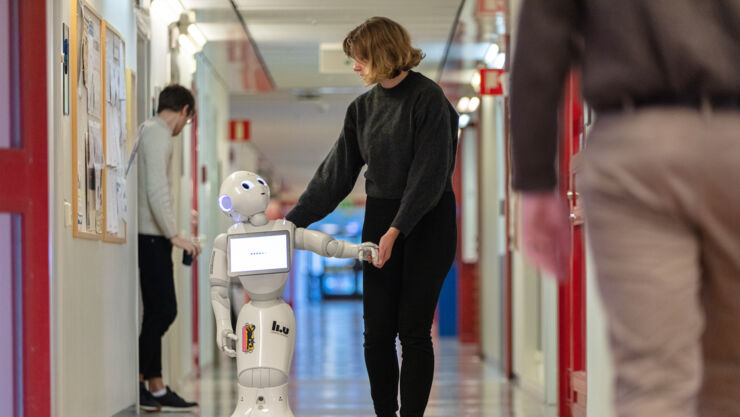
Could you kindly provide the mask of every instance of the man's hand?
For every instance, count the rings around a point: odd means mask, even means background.
[[[185,238],[178,235],[176,235],[169,239],[174,246],[182,249],[186,252],[190,254],[194,257],[196,257],[201,253],[201,249],[200,245],[196,241]]]
[[[394,227],[390,227],[386,233],[381,237],[379,244],[378,259],[372,264],[378,268],[382,268],[388,259],[390,258],[395,241],[400,234],[400,230]]]
[[[522,241],[524,254],[537,266],[561,279],[566,278],[568,270],[567,266],[571,248],[569,215],[567,202],[554,192],[523,192],[522,197]]]

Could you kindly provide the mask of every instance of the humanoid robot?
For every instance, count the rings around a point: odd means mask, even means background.
[[[220,188],[219,207],[235,222],[228,230],[215,239],[210,266],[211,299],[216,321],[216,339],[218,347],[229,356],[237,358],[238,396],[237,407],[231,417],[294,417],[288,402],[288,377],[295,344],[295,318],[291,307],[281,299],[292,263],[293,249],[306,249],[323,256],[377,261],[378,247],[373,243],[355,244],[335,239],[325,233],[299,228],[285,219],[269,221],[264,213],[269,202],[270,192],[268,184],[256,174],[238,170],[225,179]],[[238,278],[252,300],[239,311],[235,334],[232,330],[230,311],[229,286],[230,278]]]

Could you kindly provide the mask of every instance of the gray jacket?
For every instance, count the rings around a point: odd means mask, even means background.
[[[169,239],[177,234],[169,178],[173,148],[172,143],[172,132],[163,119],[156,116],[143,123],[140,135],[138,153],[138,218],[139,234],[156,235],[164,236]]]

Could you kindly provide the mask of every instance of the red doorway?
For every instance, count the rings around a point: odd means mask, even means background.
[[[559,417],[581,417],[586,415],[586,290],[584,234],[581,226],[571,213],[571,255],[568,278],[559,280],[558,293],[558,336],[559,350],[558,354],[559,388]],[[568,199],[572,214],[578,201],[578,195],[575,185],[575,168],[577,156],[581,149],[584,126],[583,116],[584,110],[580,94],[579,77],[574,73],[568,77],[565,88],[562,116],[562,126],[560,148],[559,175],[561,179],[559,190],[564,198]]]
[[[49,231],[47,153],[48,148],[46,54],[46,2],[42,0],[10,0],[9,5],[9,33],[4,34],[10,40],[8,54],[0,58],[10,61],[10,135],[0,143],[10,142],[10,147],[0,148],[0,163],[6,175],[0,175],[0,213],[9,214],[12,220],[10,229],[12,269],[11,276],[2,278],[9,280],[13,290],[12,323],[14,376],[13,377],[13,416],[50,416],[49,283]]]

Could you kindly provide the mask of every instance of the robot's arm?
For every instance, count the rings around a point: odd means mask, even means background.
[[[326,257],[349,258],[356,258],[360,260],[371,261],[377,260],[378,252],[378,246],[371,242],[365,242],[360,244],[356,244],[341,240],[337,240],[327,234],[317,231],[300,228],[296,228],[295,235],[295,247],[298,249],[305,249]]]
[[[236,335],[234,335],[232,328],[230,310],[229,287],[229,278],[226,271],[227,264],[226,255],[226,251],[227,239],[226,234],[221,234],[215,239],[210,264],[210,272],[211,300],[216,322],[216,341],[219,348],[231,357],[235,356],[235,351],[230,346],[231,344],[226,339],[236,340]]]

